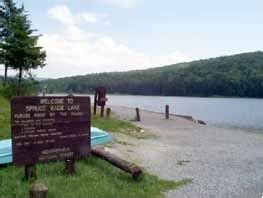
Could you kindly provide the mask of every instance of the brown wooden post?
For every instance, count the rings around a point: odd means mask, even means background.
[[[94,113],[93,111],[94,115],[96,115],[97,103],[97,98],[98,94],[97,96],[97,91],[95,92],[94,101]]]
[[[111,108],[107,108],[106,111],[107,118],[108,117],[110,117],[111,112]]]
[[[166,105],[165,108],[165,118],[168,119],[169,119],[169,105]]]
[[[26,165],[25,168],[25,180],[28,181],[35,180],[37,179],[36,168],[35,164],[30,164],[32,165]]]
[[[104,117],[104,107],[106,106],[101,106],[101,110],[100,115],[102,117]]]
[[[48,189],[44,184],[38,183],[34,183],[31,187],[29,191],[30,197],[31,198],[47,198]]]
[[[71,175],[75,174],[75,160],[73,159],[67,159],[69,160],[65,160],[65,173],[69,175]]]
[[[141,121],[140,115],[139,108],[136,108],[136,121]]]

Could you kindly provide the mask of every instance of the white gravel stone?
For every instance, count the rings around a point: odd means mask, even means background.
[[[136,125],[152,131],[156,136],[156,138],[145,139],[141,140],[131,138],[132,146],[126,146],[120,145],[115,148],[122,153],[121,155],[133,159],[150,172],[166,179],[177,180],[185,178],[192,178],[194,182],[179,189],[167,193],[167,197],[172,198],[177,197],[182,198],[187,197],[196,198],[217,197],[258,198],[263,195],[263,134],[239,129],[226,129],[200,125],[180,117],[171,116],[170,120],[163,119],[164,115],[141,110],[141,122],[132,122]],[[135,117],[135,109],[120,107],[112,107],[113,112],[122,119],[131,120]],[[127,150],[132,151],[126,156]],[[187,163],[178,163],[181,161],[187,161]]]

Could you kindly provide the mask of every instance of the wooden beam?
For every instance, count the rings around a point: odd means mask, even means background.
[[[142,172],[141,168],[134,164],[126,161],[110,153],[105,151],[104,149],[100,147],[97,147],[92,149],[92,154],[107,161],[113,165],[128,173],[132,174],[133,178],[134,179],[136,180],[141,176]]]
[[[106,111],[106,116],[109,117],[110,117],[111,113],[111,108],[107,108]]]
[[[37,179],[36,166],[35,164],[30,164],[32,165],[26,165],[25,168],[25,180],[28,181],[36,180]]]
[[[103,117],[104,117],[104,106],[105,108],[104,104],[102,107],[101,105],[101,109],[100,116]]]
[[[141,121],[139,108],[136,108],[136,121]]]
[[[65,173],[69,175],[71,175],[75,174],[75,160],[73,159],[67,159],[69,160],[65,160]]]
[[[166,105],[165,108],[165,118],[168,119],[169,119],[169,105]]]
[[[98,94],[97,96],[97,92],[96,90],[94,97],[94,109],[93,114],[96,115],[97,105],[97,100]]]

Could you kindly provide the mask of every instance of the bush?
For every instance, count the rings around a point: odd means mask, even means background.
[[[14,96],[16,95],[16,86],[12,83],[13,84],[9,83],[7,84],[5,85],[7,86],[0,85],[0,95],[8,99],[10,99]]]
[[[21,92],[21,96],[30,96],[37,95],[38,93],[37,89],[38,87],[38,82],[32,78],[30,78],[22,81]],[[8,99],[10,99],[15,96],[16,96],[17,92],[17,84],[15,79],[9,79],[7,84],[4,86],[0,84],[0,95]]]

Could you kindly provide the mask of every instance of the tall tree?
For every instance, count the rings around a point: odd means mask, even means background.
[[[11,25],[14,22],[15,16],[23,11],[21,8],[17,8],[15,4],[12,0],[4,0],[0,1],[0,64],[4,65],[5,69],[4,80],[4,86],[6,83],[7,79],[7,75],[8,67],[10,67],[11,66],[7,64],[9,63],[5,61],[5,54],[4,45],[6,44],[6,40],[7,38],[12,36]]]
[[[7,29],[11,32],[10,36],[5,37],[5,43],[2,43],[2,48],[4,52],[3,57],[5,64],[19,71],[18,74],[18,81],[17,94],[20,95],[21,93],[21,83],[23,75],[23,71],[30,71],[30,69],[34,69],[45,66],[46,52],[40,47],[36,45],[40,36],[33,33],[37,30],[31,29],[31,23],[28,19],[28,16],[25,11],[23,6],[19,8],[15,6],[17,11],[15,15],[11,16],[13,17]],[[13,0],[7,0],[12,1]]]

